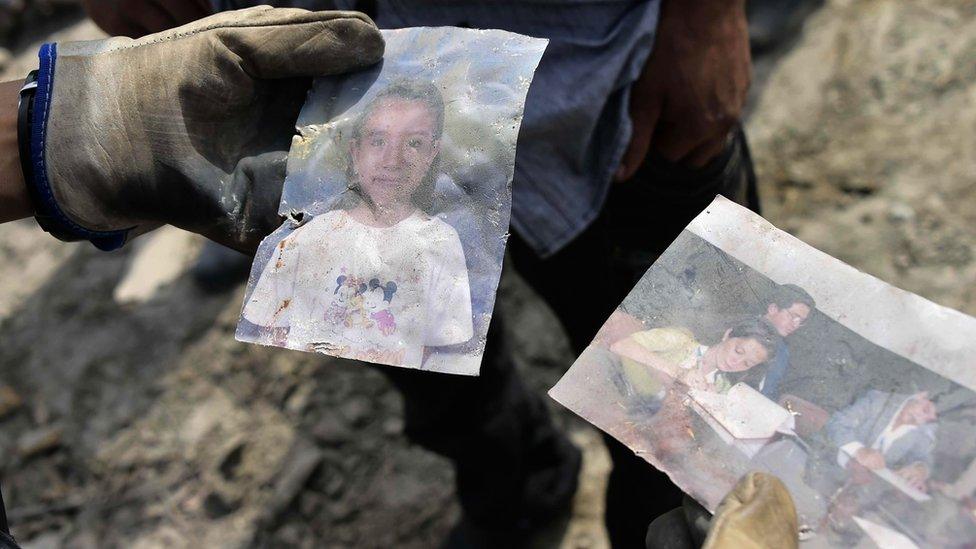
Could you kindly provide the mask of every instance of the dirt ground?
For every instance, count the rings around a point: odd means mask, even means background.
[[[242,298],[242,288],[214,296],[198,289],[188,274],[203,241],[176,229],[163,229],[116,253],[100,253],[88,245],[59,243],[26,221],[0,226],[0,474],[15,535],[29,547],[341,547],[434,547],[458,516],[448,463],[409,444],[403,436],[399,397],[376,372],[355,363],[237,343],[232,337]],[[976,7],[962,0],[834,0],[813,16],[788,50],[762,63],[760,89],[748,125],[768,218],[811,244],[894,284],[970,314],[976,313],[976,50]],[[551,386],[573,358],[553,316],[518,278],[504,276],[497,313],[511,318],[520,367],[540,392]],[[570,521],[537,540],[538,547],[605,548],[601,495],[609,465],[597,432],[555,407],[559,419],[586,452],[582,486]],[[20,41],[0,65],[0,79],[20,79],[32,65],[39,41],[97,38],[101,33],[80,15],[67,12]]]

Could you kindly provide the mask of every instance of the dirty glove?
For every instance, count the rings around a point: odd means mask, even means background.
[[[794,505],[786,487],[778,478],[762,473],[751,473],[741,479],[723,500],[713,517],[702,507],[686,496],[683,506],[659,517],[648,528],[646,543],[648,549],[765,549],[795,549],[798,545],[798,520]]]
[[[342,73],[374,64],[382,57],[383,41],[373,22],[356,12],[325,12],[259,7],[218,14],[174,29],[134,40],[127,38],[45,45],[41,50],[37,92],[32,120],[31,167],[28,182],[38,219],[46,230],[65,240],[88,239],[103,250],[119,247],[129,238],[167,223],[198,233],[241,251],[251,251],[278,223],[277,210],[284,174],[284,162],[297,118],[312,76]]]

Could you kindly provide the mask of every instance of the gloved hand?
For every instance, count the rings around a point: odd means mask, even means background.
[[[683,506],[659,517],[648,528],[646,543],[648,549],[764,549],[795,549],[798,545],[798,519],[793,502],[785,485],[773,475],[755,472],[742,478],[717,508],[714,517],[710,517],[708,511],[686,496]]]
[[[125,38],[47,45],[42,50],[33,123],[31,188],[39,219],[47,214],[54,233],[64,239],[89,239],[102,249],[110,249],[136,235],[168,222],[242,251],[254,251],[261,239],[278,225],[277,209],[284,175],[285,159],[295,128],[295,122],[312,77],[353,71],[380,61],[384,43],[372,20],[356,12],[325,12],[259,7],[217,14],[178,28],[134,40]]]

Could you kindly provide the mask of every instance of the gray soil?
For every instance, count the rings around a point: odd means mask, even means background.
[[[401,400],[376,371],[357,363],[237,343],[232,336],[242,300],[242,287],[215,296],[197,289],[188,272],[202,243],[198,237],[170,228],[159,231],[116,253],[101,253],[86,245],[59,243],[25,221],[0,227],[0,475],[15,536],[31,547],[435,546],[458,517],[449,464],[409,444],[402,435]],[[813,245],[891,283],[971,314],[976,313],[976,155],[976,8],[962,0],[836,1],[812,16],[790,48],[762,66],[763,81],[748,124],[768,218]],[[520,367],[538,391],[548,389],[573,359],[552,315],[519,279],[505,275],[496,313],[511,318]],[[584,474],[571,519],[539,537],[539,547],[605,547],[606,540],[600,519],[608,460],[595,431],[558,409],[558,419],[585,450]],[[0,58],[0,79],[20,79],[32,65],[39,41],[83,39],[101,35],[91,23],[63,7],[49,24],[17,39],[9,59]]]

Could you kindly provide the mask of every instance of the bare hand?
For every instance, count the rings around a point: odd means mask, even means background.
[[[863,447],[856,452],[854,456],[855,460],[861,465],[872,470],[883,469],[886,465],[884,458],[880,452],[871,448]]]
[[[747,23],[743,0],[664,0],[653,52],[632,91],[630,110],[633,127],[631,141],[615,177],[619,181],[632,177],[649,151],[654,151],[666,160],[700,168],[723,150],[730,131],[739,120],[750,83],[751,63]]]
[[[923,492],[927,492],[927,482],[929,474],[928,468],[922,463],[915,463],[901,468],[897,470],[897,474],[909,483],[915,489]]]

